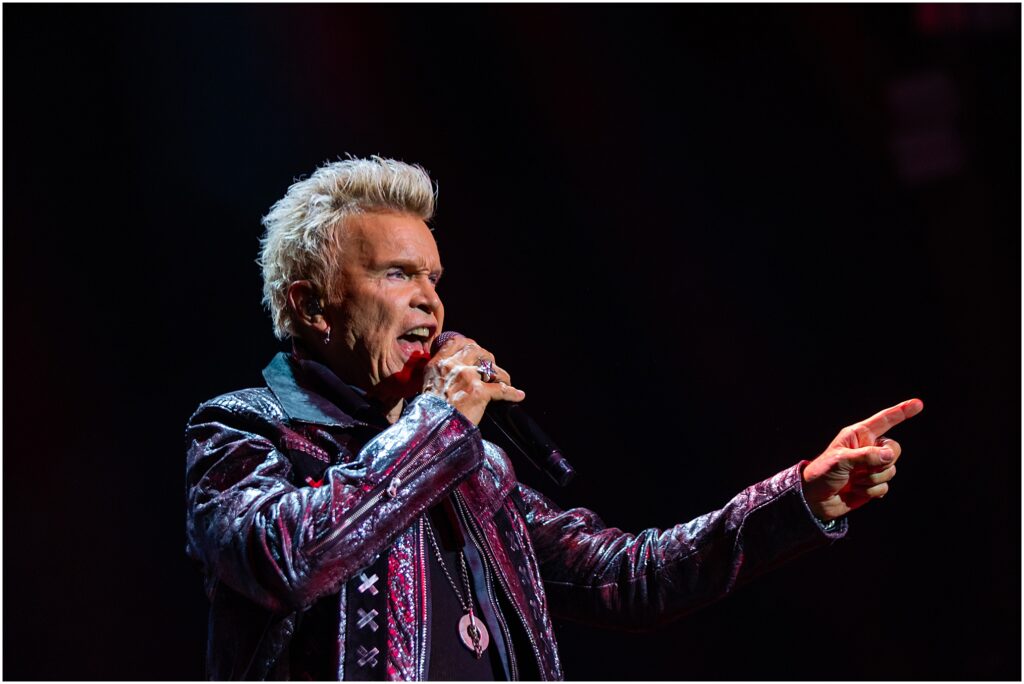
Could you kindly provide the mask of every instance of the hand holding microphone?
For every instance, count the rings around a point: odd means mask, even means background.
[[[450,331],[440,334],[431,347],[432,357],[424,369],[424,393],[430,393],[442,397],[475,424],[479,425],[490,401],[520,402],[526,394],[511,385],[509,374],[494,363],[494,356],[471,339]]]
[[[494,355],[454,330],[440,334],[431,347],[432,358],[424,370],[424,392],[438,395],[445,399],[474,423],[486,430],[493,430],[520,454],[561,486],[565,486],[575,475],[574,470],[551,439],[525,412],[519,404],[525,397],[525,393],[511,386],[509,373],[494,364]]]

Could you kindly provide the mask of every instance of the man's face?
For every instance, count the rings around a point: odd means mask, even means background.
[[[429,356],[430,345],[440,332],[443,322],[443,306],[435,291],[442,269],[436,243],[425,222],[408,214],[381,212],[356,215],[347,219],[340,240],[341,255],[335,291],[327,310],[328,319],[332,326],[332,343],[327,351],[328,361],[344,380],[367,390],[371,395],[383,400],[412,396],[422,389],[422,368]]]

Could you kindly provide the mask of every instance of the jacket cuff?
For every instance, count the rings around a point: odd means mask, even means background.
[[[802,460],[792,468],[785,472],[793,471],[797,482],[797,489],[804,508],[823,534],[830,540],[836,540],[845,536],[848,530],[848,522],[846,516],[838,518],[826,523],[815,517],[805,497],[803,486],[803,479],[802,475],[804,468],[811,462],[808,460]]]
[[[756,568],[755,574],[759,574],[811,549],[829,544],[845,536],[847,527],[846,520],[841,520],[833,530],[825,530],[815,518],[803,494],[802,471],[803,463],[799,463],[772,477],[745,490],[741,496],[747,498],[747,505],[750,511],[743,521],[740,532],[740,544],[751,568]]]

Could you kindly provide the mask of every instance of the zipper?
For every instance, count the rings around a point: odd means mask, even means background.
[[[500,627],[505,638],[506,646],[506,652],[508,655],[510,667],[510,676],[512,681],[520,681],[518,667],[515,655],[515,650],[510,631],[496,596],[490,569],[485,566],[485,583],[487,590],[488,596]],[[475,541],[473,545],[477,545]]]
[[[454,498],[462,514],[469,523],[471,535],[477,547],[491,563],[500,584],[505,592],[510,604],[520,619],[538,664],[541,679],[546,679],[541,654],[524,615],[513,598],[511,590],[502,574],[497,571],[498,565],[489,546],[485,543],[483,533],[476,520],[468,514],[467,506],[460,492],[453,490]],[[511,642],[509,637],[509,652],[514,653]]]
[[[429,464],[429,460],[425,459],[421,461],[413,467],[414,458],[409,461],[411,462],[404,465],[397,474],[392,477],[385,491],[389,498],[394,498],[397,496],[399,487],[406,481],[413,478],[417,475]]]
[[[421,610],[417,611],[419,618],[418,632],[419,648],[417,663],[417,681],[426,681],[427,677],[426,667],[428,646],[427,633],[429,623],[427,612],[427,592],[429,588],[427,573],[424,524],[427,524],[422,514],[419,518],[418,533],[420,592]]]
[[[386,495],[390,498],[395,498],[398,493],[398,488],[405,482],[415,477],[431,463],[431,459],[418,459],[419,455],[425,451],[437,441],[440,430],[436,429],[417,451],[391,478],[386,486],[382,486],[366,499],[337,527],[320,542],[311,547],[309,553],[314,555],[337,542],[344,532],[358,521]]]
[[[506,644],[506,650],[509,660],[511,681],[519,681],[518,667],[516,662],[514,646],[510,630],[505,619],[499,603],[495,594],[490,563],[486,562],[484,566],[484,576],[488,597]],[[470,524],[465,520],[466,516],[463,510],[459,509],[459,516],[467,530]],[[478,551],[483,556],[483,551],[472,533],[470,538]]]

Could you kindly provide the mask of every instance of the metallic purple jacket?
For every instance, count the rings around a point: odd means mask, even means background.
[[[333,659],[338,679],[426,680],[431,631],[429,568],[423,531],[425,511],[450,495],[471,523],[468,535],[484,569],[486,591],[502,595],[514,609],[497,617],[503,647],[511,643],[511,620],[526,633],[531,652],[517,651],[508,661],[506,674],[517,679],[524,658],[533,658],[543,680],[564,678],[549,616],[634,628],[656,625],[719,598],[745,580],[808,549],[844,536],[846,521],[826,532],[813,518],[803,498],[799,464],[742,491],[722,509],[664,531],[651,529],[633,535],[604,525],[595,513],[585,509],[561,510],[542,495],[518,483],[508,459],[499,448],[481,439],[478,428],[440,398],[423,395],[410,402],[399,420],[357,449],[359,432],[368,428],[313,390],[289,355],[279,354],[263,373],[269,387],[236,391],[202,404],[187,426],[187,552],[204,567],[211,604],[206,674],[213,679],[291,679],[297,654],[291,652],[292,638],[305,611],[320,600],[337,602],[338,631]]]

